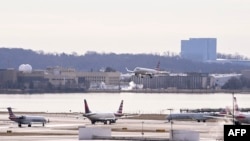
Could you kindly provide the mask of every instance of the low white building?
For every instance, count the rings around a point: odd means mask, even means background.
[[[234,77],[237,78],[238,78],[243,74],[210,74],[211,80],[211,84],[212,88],[214,86],[215,88],[219,88],[223,86],[224,84],[228,82],[228,80]]]

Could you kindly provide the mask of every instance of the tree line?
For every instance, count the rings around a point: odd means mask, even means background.
[[[248,66],[232,64],[228,63],[221,64],[213,63],[205,63],[192,61],[184,59],[178,54],[167,52],[162,53],[162,55],[158,54],[131,54],[99,53],[92,51],[87,52],[81,55],[81,54],[73,52],[72,54],[60,53],[45,53],[42,51],[36,51],[19,48],[0,48],[0,69],[13,68],[18,69],[19,65],[24,64],[30,64],[33,69],[45,69],[49,67],[59,66],[67,68],[74,68],[78,71],[99,71],[103,68],[108,70],[106,71],[117,71],[125,73],[126,72],[126,68],[133,69],[138,66],[140,67],[155,68],[158,62],[160,62],[160,69],[169,71],[175,73],[195,72],[210,73],[240,73],[244,69],[248,69]],[[228,55],[218,54],[218,56],[226,56]],[[231,56],[227,56],[232,59],[232,54]]]

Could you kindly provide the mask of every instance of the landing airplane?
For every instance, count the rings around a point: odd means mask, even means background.
[[[117,118],[114,113],[103,113],[91,112],[87,103],[86,99],[84,99],[85,110],[85,114],[82,115],[87,118],[92,122],[90,123],[95,124],[97,122],[103,122],[105,124],[110,123],[108,124],[115,123],[117,119]]]
[[[136,74],[135,75],[135,76],[143,78],[145,76],[149,76],[151,78],[156,75],[167,75],[170,73],[166,71],[160,71],[159,68],[160,62],[158,62],[157,67],[154,69],[147,68],[137,67],[133,70],[128,70],[130,69],[126,68],[127,72],[132,73]]]
[[[196,120],[198,122],[202,122],[200,121],[206,122],[206,120],[211,119],[215,116],[217,115],[213,113],[191,113],[187,112],[189,113],[176,113],[168,114],[170,115],[166,116],[166,119],[170,122],[172,120]]]
[[[31,124],[34,123],[42,123],[43,127],[45,125],[46,121],[46,119],[44,117],[40,116],[26,116],[28,115],[17,116],[12,112],[12,108],[10,107],[6,108],[8,109],[9,115],[9,119],[18,123],[18,126],[21,127],[23,123],[24,124],[28,124],[28,127],[31,127]]]

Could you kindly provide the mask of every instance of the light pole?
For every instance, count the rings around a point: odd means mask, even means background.
[[[169,113],[170,118],[171,130],[170,129],[171,133],[171,140],[173,137],[173,132],[172,123],[173,125],[172,119],[172,115],[171,114],[173,109],[166,109],[170,111],[170,115]]]
[[[141,130],[142,138],[144,134],[143,130],[143,127],[144,121],[142,121],[142,132]]]
[[[235,108],[234,110],[234,103],[235,105],[234,100],[235,102],[234,92],[232,93],[233,101],[233,111],[232,115],[233,121],[233,125],[235,125],[234,112]]]

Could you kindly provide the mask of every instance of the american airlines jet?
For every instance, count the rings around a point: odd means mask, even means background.
[[[116,118],[120,118],[125,115],[122,113],[123,107],[123,100],[122,100],[118,109],[116,113],[114,113],[114,114]]]
[[[243,123],[246,124],[250,124],[250,113],[244,112],[240,112],[237,102],[237,100],[235,96],[234,98],[234,109],[235,111],[233,112],[234,116],[234,123],[240,125]]]
[[[211,113],[191,113],[187,112],[189,113],[173,113],[167,116],[166,115],[166,119],[169,121],[174,120],[196,120],[198,122],[202,122],[200,121],[206,122],[207,119],[211,119],[217,114]]]
[[[87,103],[86,99],[84,99],[85,110],[85,114],[82,115],[87,118],[92,122],[90,123],[95,124],[97,122],[103,122],[105,124],[110,123],[108,124],[115,123],[117,119],[114,113],[103,113],[91,112]]]
[[[136,74],[135,75],[135,76],[143,78],[145,76],[149,76],[151,78],[156,75],[167,75],[170,73],[166,71],[160,71],[159,68],[160,62],[158,62],[157,67],[154,69],[140,67],[136,67],[134,70],[130,70],[127,68],[126,67],[127,72],[132,73]]]
[[[28,115],[17,116],[12,112],[12,108],[10,107],[6,108],[8,109],[9,115],[9,119],[18,123],[18,126],[21,127],[23,123],[24,124],[28,124],[28,127],[31,127],[32,123],[40,123],[44,126],[46,122],[46,119],[44,117],[40,116],[26,116]]]
[[[123,113],[123,100],[122,100],[118,109],[116,113],[114,113],[115,117],[118,119],[124,118],[135,117],[140,116],[140,114],[133,114]]]

